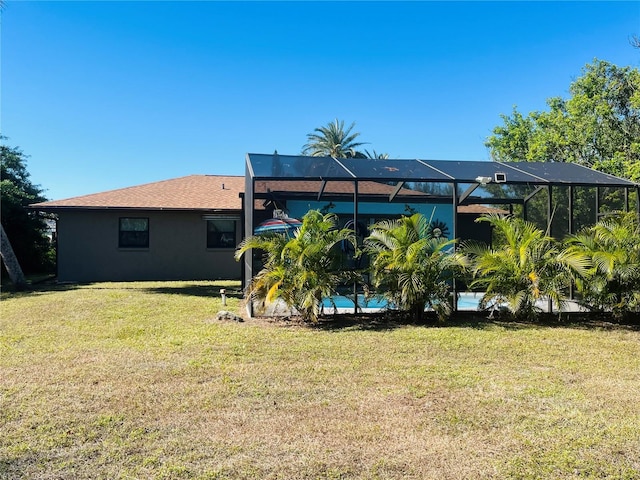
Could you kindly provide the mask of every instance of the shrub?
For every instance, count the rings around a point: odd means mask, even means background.
[[[338,219],[335,214],[322,215],[318,210],[311,210],[303,217],[301,226],[291,237],[283,233],[273,233],[250,236],[239,245],[235,256],[238,261],[250,248],[263,251],[263,267],[251,281],[248,292],[251,302],[255,300],[263,307],[277,299],[282,299],[288,307],[293,308],[299,312],[304,321],[316,322],[322,311],[322,300],[335,294],[337,286],[352,279],[353,272],[341,270],[342,251],[339,247],[344,242],[350,242],[356,249],[357,243],[353,229],[337,229]]]
[[[477,220],[489,222],[496,230],[496,236],[502,240],[494,247],[479,243],[470,242],[463,244],[462,251],[470,258],[472,277],[470,287],[486,290],[480,302],[480,308],[495,307],[505,305],[514,316],[521,318],[531,318],[542,309],[536,303],[545,299],[552,301],[558,307],[563,307],[574,272],[584,272],[589,264],[586,257],[576,252],[564,252],[556,241],[534,225],[518,218],[496,215],[488,215]]]
[[[566,239],[567,251],[577,255],[584,255],[590,260],[590,268],[575,278],[576,287],[581,296],[581,302],[586,308],[597,311],[611,311],[618,318],[631,315],[640,311],[640,229],[636,215],[632,213],[609,216],[594,225]]]
[[[429,221],[424,215],[418,213],[409,217],[404,216],[399,219],[382,221],[372,226],[371,233],[364,241],[365,250],[371,257],[371,271],[373,284],[377,293],[401,310],[409,312],[419,319],[423,318],[426,306],[434,309],[442,321],[450,314],[451,308],[450,287],[454,270],[464,267],[466,258],[453,252],[455,241],[434,236]]]

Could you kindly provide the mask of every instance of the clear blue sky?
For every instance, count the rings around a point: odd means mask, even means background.
[[[523,113],[546,108],[546,98],[567,95],[570,83],[593,58],[636,67],[640,66],[640,50],[630,47],[629,37],[640,34],[640,2],[470,2],[353,2],[231,2],[37,2],[5,1],[1,37],[1,131],[10,146],[19,146],[27,155],[32,181],[42,186],[48,199],[59,199],[193,174],[243,174],[246,152],[299,154],[308,132],[337,118],[355,125],[368,149],[389,153],[392,158],[488,160],[484,140],[501,121],[500,114],[510,114],[514,105]]]

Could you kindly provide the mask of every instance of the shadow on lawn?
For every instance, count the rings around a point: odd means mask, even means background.
[[[509,330],[548,328],[598,329],[607,330],[625,330],[640,331],[640,320],[635,318],[619,321],[610,314],[593,312],[553,314],[541,313],[535,320],[527,321],[516,320],[503,316],[495,316],[491,318],[487,312],[458,312],[445,322],[440,322],[435,315],[426,314],[423,320],[417,321],[407,315],[394,312],[381,312],[372,314],[339,314],[322,317],[317,324],[309,327],[329,331],[352,330],[387,331],[408,326],[422,326],[428,328],[469,328],[481,330],[497,326]]]
[[[90,283],[78,283],[74,282],[64,283],[57,282],[53,276],[44,281],[29,283],[25,288],[18,290],[11,284],[2,284],[2,299],[45,294],[81,289],[96,290],[135,290],[155,294],[165,294],[215,298],[219,298],[221,294],[221,289],[225,289],[226,298],[243,298],[243,293],[238,282],[214,282],[206,285],[196,282],[178,282],[174,285],[145,286],[144,282]],[[135,285],[141,283],[143,285]]]
[[[1,297],[4,300],[10,298],[17,298],[26,296],[52,293],[73,290],[79,287],[79,284],[73,283],[58,283],[51,279],[46,279],[48,280],[38,282],[28,283],[25,287],[18,289],[11,283],[3,283]]]
[[[221,297],[221,289],[225,289],[225,294],[227,298],[243,299],[243,294],[242,290],[234,286],[216,285],[192,285],[177,286],[173,287],[172,286],[152,287],[144,288],[144,291],[151,293],[164,294],[181,295],[203,297]]]

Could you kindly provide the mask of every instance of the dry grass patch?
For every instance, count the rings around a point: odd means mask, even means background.
[[[441,478],[640,478],[640,332],[622,327],[609,329],[501,325],[497,323],[439,328],[418,326],[322,329],[253,320],[238,324],[210,321],[221,308],[218,284],[210,282],[102,284],[20,294],[3,294],[0,322],[0,478],[269,478],[274,479]],[[239,300],[231,297],[228,309],[239,311]]]

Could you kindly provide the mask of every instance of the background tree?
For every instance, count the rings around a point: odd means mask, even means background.
[[[494,159],[500,161],[554,161],[578,163],[607,173],[640,182],[640,70],[629,67],[619,67],[605,61],[595,60],[584,67],[582,76],[578,77],[569,87],[570,97],[566,99],[555,97],[546,100],[550,110],[542,112],[534,111],[525,116],[514,109],[511,116],[502,115],[503,124],[494,128],[493,133],[485,143]]]
[[[4,144],[4,137],[0,137],[3,143],[0,147],[0,181],[1,223],[12,246],[18,261],[25,273],[38,273],[52,271],[54,266],[54,255],[50,241],[46,234],[47,228],[45,221],[39,213],[25,208],[31,204],[41,202],[46,200],[40,187],[32,183],[26,167],[26,157],[19,148],[13,148]]]
[[[555,97],[547,99],[548,111],[534,111],[525,116],[514,108],[511,115],[502,115],[503,124],[494,128],[493,133],[485,143],[494,159],[500,161],[551,161],[576,163],[634,181],[640,181],[640,70],[629,67],[619,67],[602,60],[595,60],[583,68],[582,74],[569,86],[570,96],[566,99]],[[573,199],[574,211],[573,225],[594,225],[600,212],[594,212],[596,188],[583,189],[577,188]],[[566,232],[569,212],[567,208],[569,191],[565,188],[554,188],[553,197],[554,208],[553,231],[560,239]],[[547,215],[547,194],[538,194],[528,204],[527,220],[534,221],[539,228],[546,229]],[[600,189],[600,203],[609,211],[624,208],[624,195],[622,189]],[[631,203],[639,201],[632,192]]]
[[[365,158],[365,155],[357,149],[366,143],[356,142],[356,138],[361,134],[357,132],[351,133],[356,123],[354,122],[345,130],[344,122],[336,119],[325,126],[316,128],[312,133],[307,134],[307,142],[303,147],[302,153],[305,155],[316,156],[330,156],[336,158]]]
[[[387,153],[378,153],[374,148],[371,152],[365,149],[364,154],[365,158],[372,159],[385,159],[383,160],[389,159],[389,154]]]

